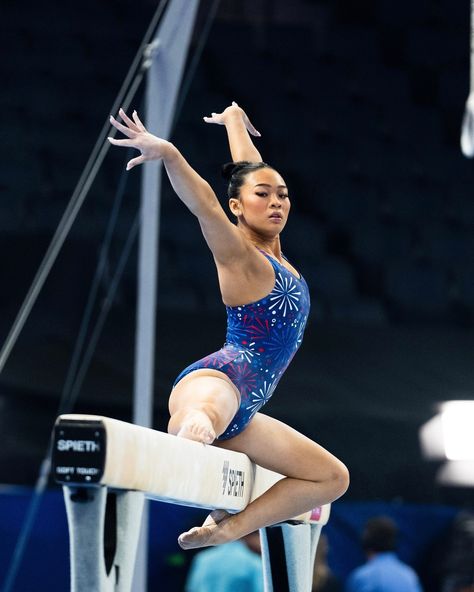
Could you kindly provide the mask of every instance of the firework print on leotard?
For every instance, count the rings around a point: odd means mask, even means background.
[[[236,307],[227,307],[227,329],[226,340],[223,348],[188,366],[176,379],[175,383],[195,369],[211,368],[225,373],[239,390],[241,398],[240,406],[235,416],[226,430],[218,439],[227,439],[236,435],[246,427],[255,413],[270,399],[281,377],[301,344],[310,306],[309,292],[305,280],[297,277],[277,261],[262,251],[274,268],[275,276],[275,283],[271,293],[256,302]]]

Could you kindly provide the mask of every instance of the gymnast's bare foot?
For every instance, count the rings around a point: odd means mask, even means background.
[[[226,521],[231,515],[227,512],[223,510],[213,510],[209,515],[201,527],[195,527],[186,532],[181,534],[178,538],[178,543],[182,549],[186,550],[190,549],[216,545],[230,541],[222,534],[222,528],[218,528],[218,525]]]
[[[177,436],[193,440],[207,444],[211,444],[217,438],[211,421],[207,415],[203,412],[198,410],[193,410],[188,413],[183,421],[179,430]]]

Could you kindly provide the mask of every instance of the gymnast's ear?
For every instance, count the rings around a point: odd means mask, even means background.
[[[242,212],[241,206],[241,202],[240,198],[232,197],[234,198],[230,198],[228,203],[230,211],[234,216],[239,217]]]

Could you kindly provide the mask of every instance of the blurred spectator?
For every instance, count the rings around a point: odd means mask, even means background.
[[[312,592],[342,592],[342,586],[340,582],[330,569],[327,562],[328,544],[327,538],[325,535],[321,535],[318,545],[316,555],[313,574]]]
[[[455,586],[456,587],[450,587],[450,589],[454,592],[474,592],[474,584],[472,583],[467,582],[463,583],[459,580]],[[472,582],[472,577],[471,580]]]
[[[185,592],[263,592],[263,576],[259,533],[256,531],[237,541],[209,548],[197,553],[193,559],[185,588]]]
[[[447,549],[443,567],[444,574],[442,592],[474,592],[474,513],[461,512],[454,523],[452,532],[447,542]]]
[[[362,566],[354,570],[347,580],[346,587],[346,592],[423,592],[419,580],[414,570],[399,559],[395,554],[398,529],[395,524],[390,518],[381,516],[369,520],[366,525],[362,537],[362,545],[368,561]]]

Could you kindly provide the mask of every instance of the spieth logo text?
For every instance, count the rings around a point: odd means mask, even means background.
[[[84,440],[62,439],[57,440],[57,450],[60,452],[67,452],[71,451],[78,452],[94,453],[100,451],[100,444],[93,440]]]
[[[222,494],[234,497],[244,497],[245,475],[245,471],[230,468],[229,461],[224,461],[222,472]]]

